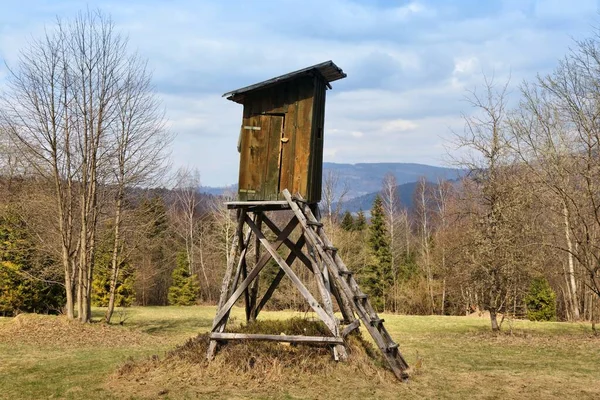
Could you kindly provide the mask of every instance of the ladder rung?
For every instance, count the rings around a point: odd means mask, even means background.
[[[293,196],[292,199],[296,202],[305,204],[309,203],[306,200],[297,196]]]
[[[376,318],[370,321],[372,326],[376,327],[382,324],[386,321],[384,319]]]
[[[366,300],[368,296],[366,295],[368,294],[361,293],[354,295],[354,299],[357,299]]]
[[[307,225],[312,226],[322,227],[323,225],[323,223],[317,221],[313,221],[307,220]]]
[[[397,350],[399,347],[398,343],[393,342],[387,346],[386,349],[387,352],[392,352],[393,350]]]
[[[337,252],[338,250],[339,249],[333,246],[326,246],[325,245],[324,250],[328,250],[333,252]]]
[[[353,272],[352,271],[344,270],[339,270],[339,275],[344,276],[342,275],[352,276],[353,274]]]

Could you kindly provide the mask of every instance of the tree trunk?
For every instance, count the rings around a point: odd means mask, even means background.
[[[445,315],[445,308],[446,290],[446,278],[444,278],[442,284],[442,291],[441,310],[441,315]]]
[[[65,281],[66,303],[65,307],[66,309],[66,314],[68,319],[74,319],[74,295],[73,291],[74,287],[69,268],[69,263],[67,258],[63,258],[63,264],[65,264]]]
[[[114,238],[111,263],[111,276],[109,292],[109,301],[107,310],[105,316],[105,322],[109,324],[114,311],[116,292],[116,288],[118,281],[119,269],[120,265],[119,258],[120,236],[121,214],[122,210],[123,188],[120,186],[117,198],[114,225]]]
[[[579,303],[577,293],[577,288],[575,280],[574,267],[573,246],[571,238],[570,229],[569,212],[567,207],[563,203],[563,211],[565,230],[565,236],[567,244],[568,254],[568,277],[567,281],[568,285],[569,299],[571,302],[571,314],[574,320],[580,320],[579,307]]]
[[[497,318],[496,310],[489,310],[490,314],[491,327],[492,331],[497,332],[495,331],[500,331],[500,328],[498,323]]]

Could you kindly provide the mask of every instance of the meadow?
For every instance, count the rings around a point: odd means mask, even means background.
[[[137,368],[134,375],[123,377],[124,365],[158,365],[169,351],[210,328],[215,307],[194,306],[190,307],[135,307],[117,311],[112,325],[95,322],[84,325],[60,317],[23,314],[15,318],[0,318],[0,399],[63,398],[67,399],[158,398],[172,399],[187,398],[303,398],[446,398],[451,399],[474,398],[566,398],[589,399],[600,398],[600,339],[592,334],[591,325],[584,323],[535,322],[507,319],[500,334],[489,332],[489,320],[484,317],[414,316],[384,315],[389,332],[400,343],[403,354],[413,368],[410,380],[406,384],[395,381],[392,374],[379,367],[375,375],[361,372],[360,366],[352,374],[348,368],[331,362],[332,367],[265,384],[249,382],[228,370],[227,364],[218,364],[220,378],[194,379],[202,365],[179,364],[175,367],[159,369],[152,367]],[[287,319],[295,316],[306,317],[306,313],[286,312],[264,312],[261,317],[267,319]],[[232,315],[234,321],[242,321],[242,310],[235,308]],[[103,309],[94,309],[94,320],[99,322]],[[303,360],[308,366],[304,369],[310,371],[310,360]]]

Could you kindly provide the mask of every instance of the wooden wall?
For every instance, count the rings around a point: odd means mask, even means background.
[[[326,84],[321,77],[306,76],[289,82],[247,94],[244,100],[244,111],[241,130],[241,140],[239,186],[240,200],[269,200],[280,199],[280,191],[286,188],[293,193],[298,192],[310,202],[318,202],[321,196],[324,112]],[[260,130],[245,129],[245,127],[260,127]],[[281,134],[281,124],[283,124],[283,134]]]

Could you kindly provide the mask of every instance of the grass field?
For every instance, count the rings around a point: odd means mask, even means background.
[[[410,365],[418,365],[408,383],[395,383],[391,374],[382,370],[376,378],[350,374],[336,366],[328,376],[320,376],[316,373],[294,377],[293,384],[288,381],[282,387],[251,385],[237,381],[229,385],[225,369],[221,380],[193,380],[189,371],[160,371],[160,379],[128,381],[115,378],[117,370],[129,359],[144,361],[155,355],[162,358],[166,352],[190,338],[209,329],[214,313],[214,307],[134,307],[116,315],[115,321],[124,320],[123,325],[87,324],[70,323],[61,317],[24,315],[14,319],[0,318],[0,398],[12,399],[45,398],[194,398],[433,398],[557,398],[600,399],[600,339],[593,336],[589,325],[570,323],[540,323],[518,321],[504,322],[504,334],[495,335],[490,332],[487,318],[467,317],[406,316],[385,315],[386,325],[391,334],[401,345],[402,352]],[[266,312],[260,316],[266,319],[285,319],[302,314],[287,312]],[[240,309],[234,309],[233,317],[239,321],[243,318]],[[97,309],[94,315],[99,320],[103,310]]]

